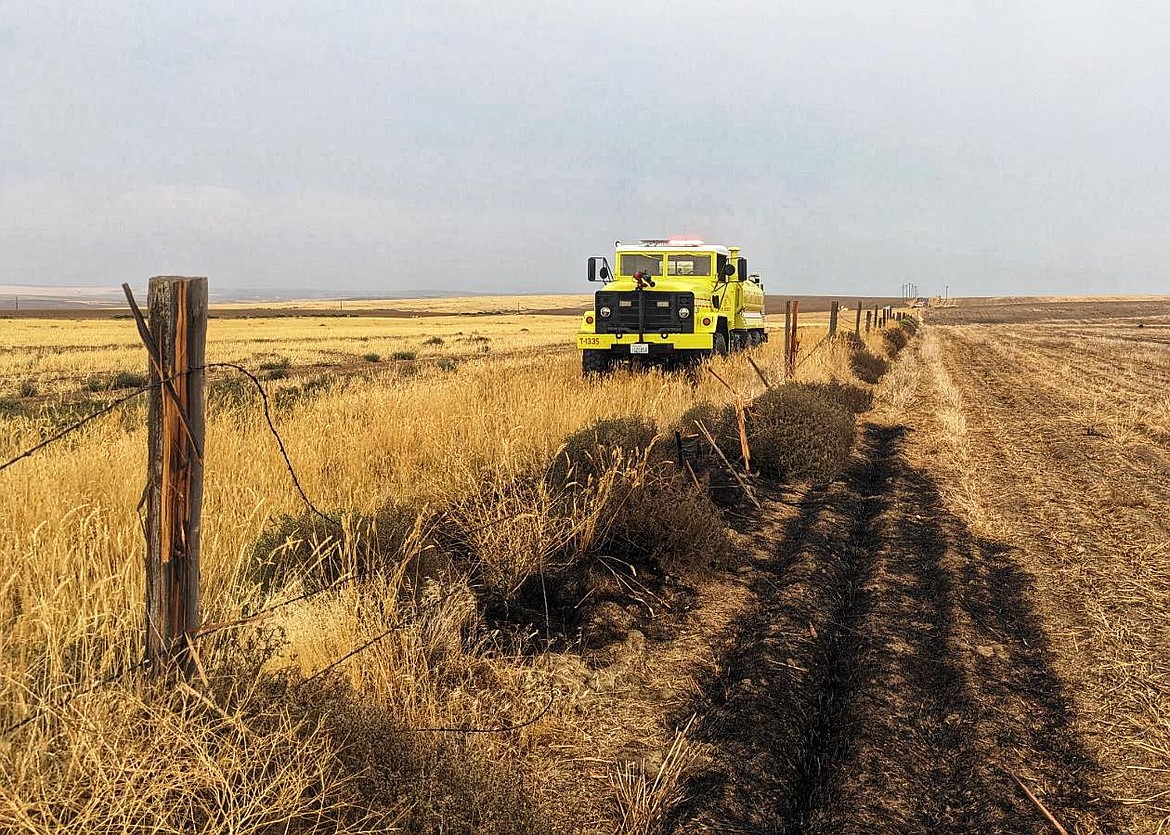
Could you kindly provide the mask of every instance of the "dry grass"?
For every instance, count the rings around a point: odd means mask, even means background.
[[[663,832],[667,814],[681,798],[681,778],[696,759],[696,752],[686,738],[694,717],[676,732],[660,764],[647,768],[647,762],[644,758],[634,762],[627,762],[615,768],[610,777],[620,817],[616,831],[622,835],[653,835]]]
[[[492,295],[448,297],[341,300],[307,299],[265,303],[264,308],[277,311],[290,309],[328,312],[393,310],[397,312],[412,312],[421,315],[447,314],[467,316],[488,313],[522,313],[535,310],[583,309],[593,302],[591,294],[523,294],[519,295]],[[230,310],[251,310],[255,307],[247,301],[215,305],[213,309]]]
[[[443,316],[423,318],[375,318],[301,317],[257,319],[212,319],[208,329],[208,362],[233,362],[253,368],[279,365],[292,372],[335,373],[342,371],[372,373],[368,356],[376,355],[385,366],[395,363],[395,356],[409,356],[427,362],[554,347],[566,352],[577,317],[514,314],[483,317]],[[38,396],[75,393],[88,387],[103,389],[120,375],[144,374],[144,354],[131,320],[85,320],[73,321],[22,319],[0,322],[0,397],[23,397],[21,386],[36,386]]]
[[[209,639],[204,660],[210,680],[163,693],[131,676],[53,711],[0,744],[0,829],[36,833],[68,828],[90,831],[358,831],[395,824],[416,832],[612,831],[616,823],[604,794],[576,790],[580,752],[597,751],[616,723],[573,665],[535,663],[480,621],[484,594],[512,595],[528,577],[597,550],[687,568],[684,544],[705,555],[718,550],[723,529],[717,513],[657,463],[631,449],[567,487],[546,477],[565,440],[601,419],[637,420],[657,431],[670,427],[698,401],[722,404],[759,395],[765,385],[742,357],[714,361],[712,375],[617,374],[598,382],[582,381],[576,353],[514,354],[564,337],[572,319],[474,322],[491,341],[491,352],[452,371],[432,366],[298,386],[278,404],[277,423],[305,489],[321,507],[345,516],[341,532],[308,522],[251,392],[215,380],[207,428],[203,547],[204,620],[221,621],[357,572],[366,580],[281,610],[276,617]],[[0,724],[6,725],[101,680],[138,656],[143,581],[138,506],[145,434],[142,404],[130,404],[0,475]],[[269,355],[306,363],[371,351],[453,352],[468,323],[430,318],[399,327],[401,319],[213,321],[209,359],[257,363]],[[0,371],[15,385],[61,372],[114,374],[143,364],[129,322],[5,322]],[[0,419],[0,459],[36,442],[60,418],[51,409]],[[849,379],[849,353],[834,345],[803,362],[799,376],[810,381]],[[414,733],[422,727],[499,727],[538,715],[552,690],[553,708],[523,732],[468,737]],[[627,781],[627,808],[658,808],[677,778],[669,769],[642,789]],[[752,354],[770,380],[782,377],[778,341]],[[369,650],[306,685],[297,684],[380,634]],[[671,539],[683,517],[694,524]],[[179,803],[185,785],[198,789]]]

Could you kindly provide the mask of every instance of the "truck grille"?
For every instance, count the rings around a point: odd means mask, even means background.
[[[692,333],[694,329],[694,294],[648,291],[597,291],[596,296],[596,329],[598,333]],[[691,314],[683,320],[678,317],[679,307],[687,307]],[[609,307],[612,312],[609,317],[603,318],[600,314],[601,307]]]

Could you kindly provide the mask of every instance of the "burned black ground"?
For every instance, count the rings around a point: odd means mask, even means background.
[[[932,478],[908,465],[900,451],[906,428],[866,424],[862,449],[843,479],[804,498],[772,552],[759,562],[753,575],[754,611],[730,634],[701,698],[685,710],[701,716],[697,737],[704,745],[704,765],[689,779],[688,802],[677,809],[671,827],[674,832],[838,833],[847,832],[1044,832],[1048,825],[1010,776],[1019,775],[1065,822],[1090,821],[1108,832],[1116,827],[1115,809],[1098,801],[1091,785],[1097,770],[1073,728],[1069,699],[1052,668],[1052,654],[1030,600],[1031,578],[1014,563],[1008,547],[976,537],[945,507]]]

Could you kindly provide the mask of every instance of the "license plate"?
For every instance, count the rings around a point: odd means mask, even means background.
[[[649,343],[632,343],[630,346],[630,354],[649,354]]]

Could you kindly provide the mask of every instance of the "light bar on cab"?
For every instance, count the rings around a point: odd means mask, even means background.
[[[703,241],[696,239],[670,239],[667,243],[671,246],[697,246],[702,245]]]

